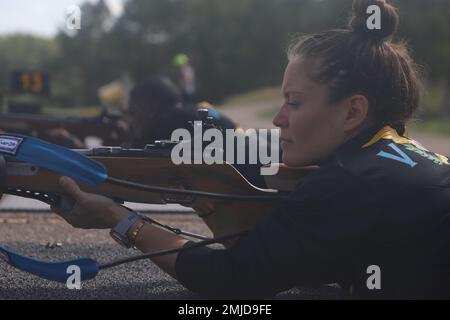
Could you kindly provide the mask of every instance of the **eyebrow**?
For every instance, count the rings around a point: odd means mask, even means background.
[[[286,97],[291,94],[295,94],[304,95],[304,92],[298,91],[294,91],[290,90],[292,91],[283,91],[283,96]]]

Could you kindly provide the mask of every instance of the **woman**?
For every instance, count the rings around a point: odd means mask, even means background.
[[[419,81],[414,64],[403,45],[394,44],[390,40],[397,27],[398,17],[394,8],[382,0],[364,1],[358,0],[354,2],[354,14],[348,30],[332,30],[302,38],[291,47],[283,84],[284,102],[273,123],[281,128],[283,162],[289,166],[320,165],[320,170],[305,177],[292,193],[281,212],[275,212],[246,235],[232,248],[225,250],[201,248],[154,259],[157,264],[188,288],[203,295],[216,297],[251,298],[267,297],[296,286],[339,283],[357,298],[450,298],[450,168],[447,158],[428,151],[404,135],[404,126],[419,106]],[[126,241],[143,251],[148,251],[185,246],[187,240],[149,225],[106,198],[80,191],[77,185],[68,178],[61,178],[61,184],[65,191],[78,201],[72,213],[61,215],[74,226],[85,228],[118,228],[117,225],[126,226]],[[368,5],[377,5],[381,10],[381,30],[367,30]]]

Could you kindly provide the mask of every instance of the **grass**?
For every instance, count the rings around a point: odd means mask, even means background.
[[[93,117],[99,114],[101,110],[102,109],[98,106],[86,106],[82,107],[82,106],[68,108],[64,108],[51,106],[45,106],[43,112],[46,114],[60,115],[67,116],[76,116],[89,117]]]
[[[421,119],[411,121],[409,126],[412,130],[449,135],[450,135],[450,110],[444,111],[442,108],[450,109],[449,101],[445,104],[443,103],[445,98],[445,84],[442,82],[437,82],[435,83],[429,83],[423,93],[421,112],[422,114]],[[447,116],[443,117],[442,113],[447,113]]]
[[[450,136],[450,118],[445,119],[422,120],[416,120],[411,122],[409,125],[410,130],[418,131],[423,132],[435,133],[448,135]],[[449,139],[449,144],[450,142],[450,138]]]
[[[434,84],[427,87],[423,100],[425,114],[431,116],[432,119],[412,121],[409,126],[410,130],[450,135],[450,117],[445,119],[439,119],[436,115],[439,111],[443,95],[443,86],[440,84]],[[281,90],[279,86],[273,87],[266,87],[241,94],[232,96],[226,99],[221,108],[238,107],[243,105],[256,104],[263,101],[272,101],[281,100]],[[89,106],[83,107],[82,106],[70,108],[45,107],[43,112],[50,114],[54,114],[72,116],[83,116],[88,117],[98,115],[101,109],[99,106]],[[276,110],[266,110],[259,113],[258,116],[266,119],[273,118]]]

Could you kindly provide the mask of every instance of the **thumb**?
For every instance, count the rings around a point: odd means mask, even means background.
[[[63,176],[59,178],[59,183],[63,190],[69,195],[77,201],[81,198],[83,193],[76,182],[71,178],[66,176]]]

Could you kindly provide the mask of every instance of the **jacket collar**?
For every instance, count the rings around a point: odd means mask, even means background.
[[[382,139],[390,139],[397,143],[408,143],[415,142],[403,136],[399,135],[397,131],[393,128],[389,126],[381,127],[383,126],[373,126],[363,130],[357,135],[346,142],[342,145],[337,148],[332,154],[318,165],[323,165],[337,160],[350,155],[356,152],[360,152],[362,149],[367,148],[371,146]]]

